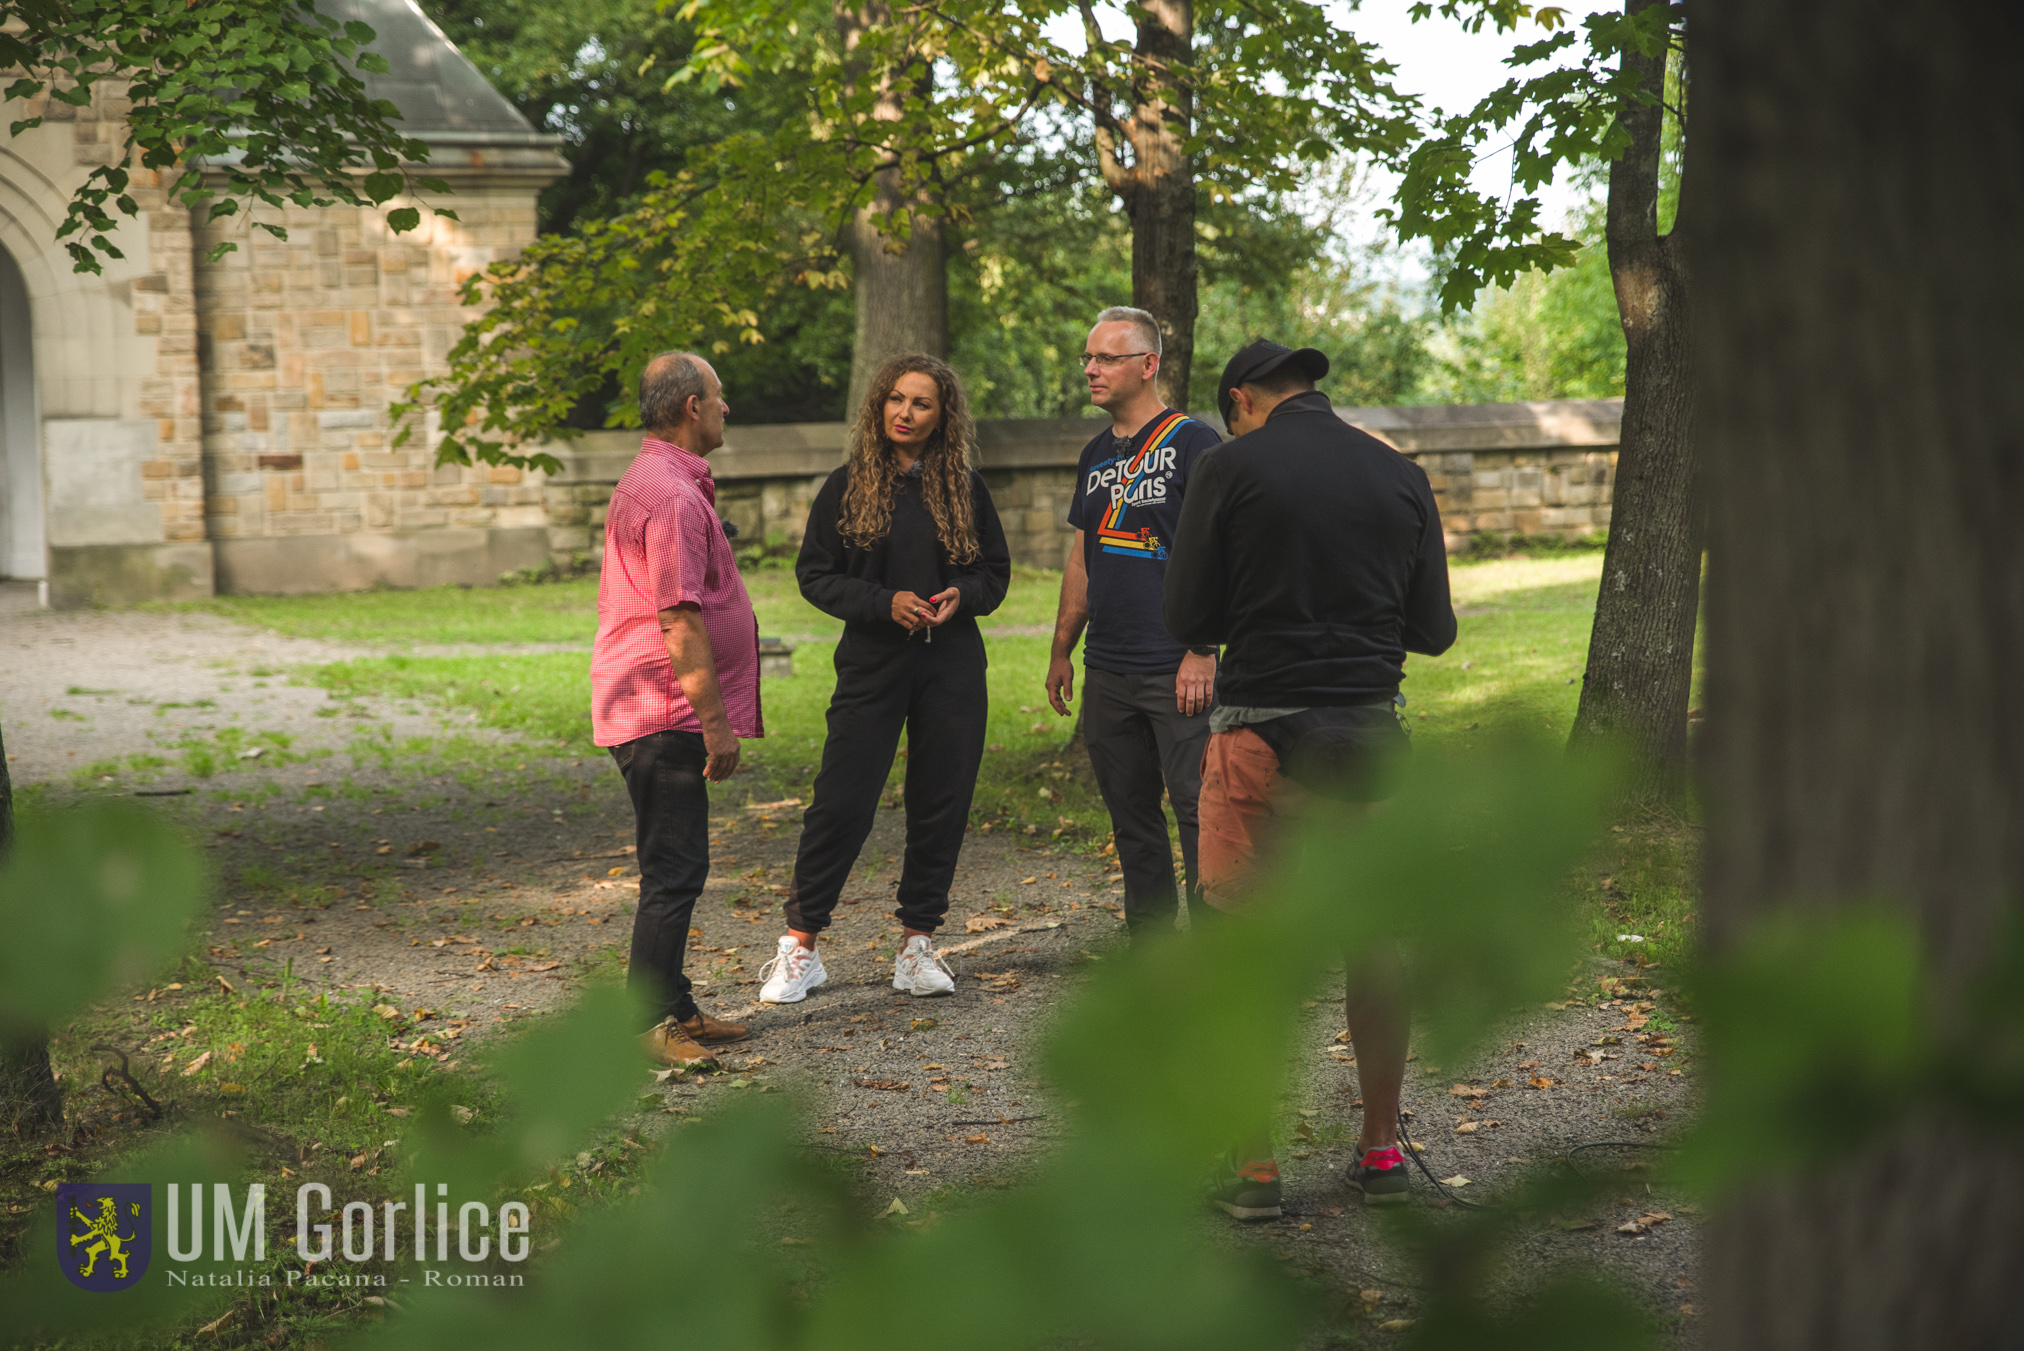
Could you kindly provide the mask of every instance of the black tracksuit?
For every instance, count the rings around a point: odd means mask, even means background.
[[[1010,581],[1009,549],[982,475],[971,473],[980,557],[970,564],[953,564],[941,546],[915,474],[901,480],[886,536],[865,549],[844,542],[837,527],[849,468],[832,473],[812,504],[795,572],[804,598],[846,624],[834,658],[837,676],[820,768],[804,823],[785,911],[790,929],[812,933],[823,930],[870,830],[903,726],[910,742],[904,790],[908,837],[895,914],[907,927],[933,932],[947,912],[949,888],[963,839],[986,732],[986,653],[975,619],[998,608]],[[962,596],[956,615],[937,629],[910,634],[891,619],[892,598],[901,589],[925,599],[953,585]]]
[[[1325,708],[1383,703],[1398,692],[1407,651],[1437,656],[1455,641],[1456,625],[1449,598],[1444,537],[1426,472],[1401,453],[1337,418],[1322,393],[1291,396],[1273,409],[1263,427],[1206,452],[1193,471],[1164,581],[1164,619],[1174,638],[1189,645],[1225,644],[1216,682],[1216,703],[1236,707]]]

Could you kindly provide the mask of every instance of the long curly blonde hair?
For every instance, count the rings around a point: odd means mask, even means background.
[[[849,470],[838,527],[845,540],[856,547],[868,547],[888,533],[893,502],[903,475],[894,449],[884,432],[883,409],[899,377],[912,372],[927,375],[937,383],[941,405],[940,424],[930,438],[921,457],[923,495],[944,550],[952,562],[973,563],[980,555],[970,475],[975,461],[975,427],[960,379],[944,360],[918,352],[890,357],[879,366],[851,429]]]

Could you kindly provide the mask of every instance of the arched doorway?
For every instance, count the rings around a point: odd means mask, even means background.
[[[0,247],[0,578],[43,579],[46,574],[42,471],[33,359],[33,330],[26,284],[17,263],[4,247]]]

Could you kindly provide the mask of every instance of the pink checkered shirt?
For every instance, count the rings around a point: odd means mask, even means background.
[[[598,606],[599,623],[591,663],[594,738],[597,746],[614,746],[664,730],[703,730],[675,677],[658,618],[659,611],[689,603],[699,607],[712,648],[718,682],[731,730],[741,738],[763,737],[756,618],[724,529],[714,511],[714,482],[704,459],[650,435],[610,498]]]

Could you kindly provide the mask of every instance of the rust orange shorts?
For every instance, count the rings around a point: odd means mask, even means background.
[[[1280,774],[1277,754],[1254,732],[1243,726],[1211,735],[1205,752],[1198,805],[1198,867],[1204,898],[1219,910],[1235,910],[1260,853],[1269,845],[1274,818],[1296,808],[1309,794]]]
[[[1261,857],[1271,851],[1279,825],[1294,817],[1325,813],[1351,828],[1370,817],[1375,805],[1345,803],[1322,799],[1280,773],[1277,755],[1253,730],[1243,727],[1210,735],[1204,758],[1198,807],[1198,871],[1204,899],[1220,911],[1238,910]]]

